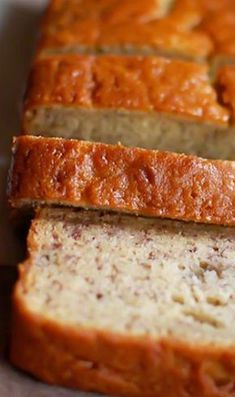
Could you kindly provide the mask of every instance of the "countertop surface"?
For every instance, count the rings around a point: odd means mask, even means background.
[[[0,65],[0,140],[0,256],[0,397],[95,397],[95,395],[48,386],[41,383],[26,374],[13,368],[7,360],[10,335],[9,329],[10,317],[10,295],[17,276],[16,265],[24,256],[23,241],[14,233],[9,221],[9,211],[6,204],[6,188],[7,172],[9,168],[12,136],[20,133],[20,110],[23,94],[36,39],[39,20],[47,1],[43,0],[0,0],[0,46],[1,50]]]

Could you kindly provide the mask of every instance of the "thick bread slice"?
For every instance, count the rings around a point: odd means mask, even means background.
[[[125,145],[197,154],[203,157],[231,159],[235,159],[235,129],[228,129],[229,111],[218,103],[216,91],[210,84],[207,66],[189,62],[150,57],[78,56],[56,56],[40,60],[35,63],[32,70],[25,102],[25,109],[23,119],[23,131],[28,134],[70,137],[115,144],[120,141]]]
[[[12,206],[17,207],[28,205],[56,204],[128,212],[138,215],[155,216],[190,221],[230,225],[235,225],[235,162],[207,160],[192,156],[167,152],[151,151],[141,149],[72,140],[65,140],[57,138],[46,138],[23,136],[15,139],[13,150],[13,158],[9,191],[9,196]]]
[[[212,60],[214,65],[235,62],[234,31],[234,0],[163,0],[158,2],[153,0],[139,1],[126,0],[125,2],[113,0],[101,0],[98,5],[96,0],[70,0],[69,6],[67,0],[52,0],[43,20],[39,45],[39,56],[60,53],[105,53],[162,55],[193,60]]]
[[[194,29],[201,21],[203,15],[202,10],[196,0],[127,0],[123,1],[111,0],[69,0],[53,0],[50,5],[44,18],[41,31],[41,39],[39,45],[39,51],[41,56],[58,53],[99,53],[146,54],[152,55],[161,54],[199,60],[207,56],[213,49],[211,41],[207,35]]]
[[[11,349],[11,361],[20,368],[49,383],[129,397],[234,397],[235,383],[235,339],[233,325],[235,321],[235,229],[187,224],[88,211],[77,212],[70,210],[47,209],[42,211],[33,223],[28,240],[30,257],[20,268],[20,277],[14,294],[13,305],[14,310]]]

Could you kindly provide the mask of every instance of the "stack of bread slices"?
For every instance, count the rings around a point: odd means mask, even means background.
[[[8,192],[10,205],[19,211],[33,209],[35,213],[28,236],[28,259],[19,266],[19,278],[13,295],[13,319],[10,355],[13,364],[48,383],[124,397],[235,397],[235,387],[235,100],[235,47],[233,43],[235,36],[231,21],[235,21],[235,5],[233,0],[51,0],[43,19],[39,42],[29,77],[22,117],[22,134],[14,138]]]

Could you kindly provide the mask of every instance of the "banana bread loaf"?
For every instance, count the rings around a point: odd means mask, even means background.
[[[46,209],[39,213],[32,226],[29,237],[29,259],[20,268],[20,277],[13,298],[13,323],[11,349],[11,359],[14,364],[46,382],[69,387],[127,397],[234,397],[235,383],[235,340],[233,326],[235,319],[235,270],[234,263],[235,241],[235,229],[148,219],[86,211],[77,212],[70,209]]]
[[[230,115],[229,110],[219,104],[216,91],[212,86],[209,79],[207,66],[189,62],[152,57],[134,57],[106,56],[98,57],[82,56],[56,56],[36,61],[32,70],[25,102],[23,121],[23,131],[29,134],[70,137],[116,144],[120,142],[126,145],[196,154],[203,157],[231,159],[235,159],[235,130],[231,127],[227,128]]]
[[[154,216],[189,221],[230,225],[235,225],[235,163],[227,161],[207,160],[192,156],[134,148],[129,148],[119,145],[115,146],[74,140],[66,140],[58,138],[46,138],[22,136],[15,140],[13,151],[13,158],[9,188],[9,198],[13,207],[23,207],[27,205],[57,204],[90,208],[106,209],[131,213],[138,215]]]

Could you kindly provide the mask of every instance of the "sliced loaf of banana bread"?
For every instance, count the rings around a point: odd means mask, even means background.
[[[31,228],[29,236],[29,258],[20,268],[20,277],[15,290],[13,301],[13,323],[11,349],[11,360],[15,365],[48,383],[127,397],[234,397],[235,383],[235,339],[233,327],[235,320],[235,228],[207,226],[97,212],[62,209],[45,209],[39,213]]]
[[[29,205],[56,204],[90,208],[105,209],[132,213],[138,215],[152,216],[214,224],[235,225],[235,162],[216,160],[207,160],[193,156],[135,148],[130,148],[119,145],[115,146],[105,144],[74,140],[67,140],[59,138],[48,138],[25,136],[21,136],[15,139],[9,185],[9,198],[13,207],[23,207]]]

